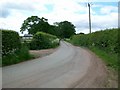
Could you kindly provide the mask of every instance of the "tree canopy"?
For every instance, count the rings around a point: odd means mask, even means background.
[[[69,37],[75,34],[75,27],[72,23],[67,21],[62,21],[64,22],[56,23],[57,25],[58,23],[58,28],[60,37],[63,38],[71,38]]]
[[[27,30],[28,30],[29,35],[30,34],[34,34],[38,32],[38,31],[42,31],[47,33],[48,30],[47,30],[49,27],[50,26],[48,22],[47,23],[48,20],[42,17],[42,18],[37,17],[39,16],[32,16],[30,17],[29,17],[25,20],[24,21],[21,28],[20,27],[20,32],[22,32],[22,33]]]
[[[75,27],[71,22],[65,21],[59,22],[55,22],[54,25],[50,25],[48,22],[48,19],[43,18],[45,17],[40,18],[37,16],[32,16],[30,17],[29,17],[25,20],[24,21],[20,29],[20,33],[21,31],[22,33],[27,30],[29,34],[33,34],[33,35],[40,31],[47,33],[49,33],[55,35],[60,38],[68,38],[73,35],[75,34]]]

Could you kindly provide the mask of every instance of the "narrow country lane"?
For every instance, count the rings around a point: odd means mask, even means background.
[[[7,66],[2,68],[2,84],[3,88],[97,88],[104,87],[104,86],[106,82],[107,73],[106,70],[104,63],[92,53],[89,51],[85,49],[78,47],[72,45],[66,42],[62,41],[61,44],[61,46],[53,53],[47,56],[24,62],[15,65]]]

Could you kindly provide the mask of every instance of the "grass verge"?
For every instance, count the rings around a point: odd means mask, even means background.
[[[20,50],[15,52],[14,54],[10,54],[6,56],[2,57],[2,66],[6,66],[19,63],[20,62],[26,61],[27,60],[32,59],[35,57],[29,53],[29,50],[26,45],[22,45],[21,49]]]
[[[106,52],[95,47],[93,47],[89,49],[93,52],[104,61],[107,67],[108,73],[108,82],[107,80],[108,83],[106,85],[107,88],[118,88],[118,70],[119,66],[118,61],[118,54],[114,54],[106,53]]]
[[[115,70],[116,71],[117,71],[120,65],[118,63],[118,54],[112,53],[111,54],[104,51],[96,47],[92,47],[94,46],[90,47],[86,47],[88,48],[93,52],[105,62],[106,66],[110,68]],[[80,46],[79,43],[74,43],[74,42],[70,40],[65,40],[68,42],[76,46]]]
[[[38,56],[37,58],[35,54],[31,54],[29,51],[29,49],[26,43],[23,43],[22,46],[22,48],[18,51],[13,54],[10,54],[4,57],[2,57],[2,64],[0,65],[5,66],[16,64],[24,61],[25,61],[33,59],[38,58]],[[54,44],[53,48],[49,48],[51,49],[54,49],[58,47],[59,45],[59,43],[55,44]],[[44,50],[45,50],[45,49],[44,48]]]
[[[90,50],[93,52],[103,60],[106,64],[106,66],[107,66],[115,70],[118,70],[119,65],[118,64],[118,54],[112,54],[114,53],[111,54],[99,49],[95,47],[91,47]]]
[[[101,58],[102,61],[103,59],[103,63],[104,61],[107,67],[108,75],[108,79],[107,77],[108,80],[107,81],[106,88],[118,88],[118,71],[120,64],[119,66],[118,59],[118,54],[112,54],[114,53],[111,54],[104,51],[96,47],[88,47],[90,48],[86,47],[89,49],[94,53],[100,58]],[[75,44],[70,40],[65,40],[68,42],[76,46],[80,46],[80,45],[75,43]]]

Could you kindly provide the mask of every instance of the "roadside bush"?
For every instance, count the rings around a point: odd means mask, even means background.
[[[44,49],[53,48],[59,45],[58,44],[59,41],[56,36],[42,32],[37,32],[33,37],[32,41],[31,41],[29,46],[31,50],[37,50]]]
[[[2,56],[4,56],[8,54],[12,54],[13,53],[21,48],[21,44],[19,34],[17,32],[9,30],[2,30]]]
[[[5,66],[14,64],[24,61],[34,58],[33,56],[29,54],[29,50],[27,46],[24,44],[22,44],[20,49],[16,51],[14,52],[16,53],[8,54],[2,58],[2,66]]]
[[[18,33],[14,31],[8,30],[1,30],[2,32],[2,66],[4,66],[18,63],[32,58],[34,57],[29,54],[29,50],[25,44],[21,44],[20,38]]]
[[[120,30],[120,29],[105,29],[107,30],[97,31],[96,32],[89,34],[79,35],[75,35],[70,38],[70,42],[76,45],[81,46],[87,47],[97,54],[100,58],[101,58],[106,62],[107,66],[109,66],[117,70],[120,65],[118,62],[118,54],[120,51],[120,49],[118,43],[119,43],[118,36],[118,30]]]
[[[90,37],[91,41],[91,45],[93,42],[95,46],[98,47],[98,48],[110,53],[118,53],[119,48],[118,47],[118,29],[111,29],[109,30],[99,31],[92,34],[91,35],[91,39]]]
[[[119,48],[118,47],[118,29],[106,29],[108,30],[101,31],[97,31],[93,33],[89,34],[81,35],[75,35],[72,37],[71,38],[71,42],[77,45],[89,47],[94,47],[94,46],[107,52],[114,53],[118,53]]]

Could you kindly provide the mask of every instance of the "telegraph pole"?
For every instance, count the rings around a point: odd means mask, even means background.
[[[90,31],[89,32],[91,33],[91,18],[90,9],[90,5],[91,7],[90,3],[88,3],[89,11],[89,29]]]

